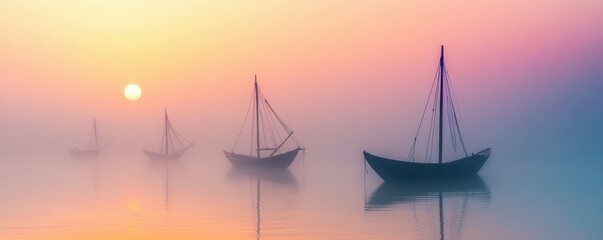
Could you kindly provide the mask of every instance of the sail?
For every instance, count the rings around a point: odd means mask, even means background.
[[[257,81],[257,76],[254,85],[254,89],[243,125],[231,152],[234,152],[238,145],[239,141],[244,133],[250,133],[247,136],[250,140],[248,151],[249,156],[254,156],[259,158],[270,157],[289,151],[293,148],[303,149],[301,144],[295,137],[293,131],[276,112],[274,108],[269,102],[259,87]],[[248,132],[244,129],[251,129]]]

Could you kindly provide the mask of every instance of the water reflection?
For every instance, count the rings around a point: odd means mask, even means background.
[[[176,169],[180,165],[178,161],[153,160],[148,160],[148,167],[155,173],[158,178],[164,178],[163,184],[165,208],[169,210],[170,192],[170,183],[171,175],[173,175]]]
[[[100,165],[99,167],[100,161],[101,161],[99,156],[79,157],[73,157],[73,154],[71,158],[73,162],[79,166],[84,166],[85,169],[79,169],[82,171],[87,171],[85,172],[91,171],[92,173],[88,175],[92,175],[93,186],[93,190],[95,198],[97,197],[99,189],[98,190],[100,171]]]
[[[273,185],[277,185],[289,188],[298,188],[299,186],[296,178],[290,170],[286,169],[257,169],[243,168],[233,167],[228,171],[227,176],[228,180],[234,182],[246,181],[255,180],[259,178],[263,181],[271,183]]]
[[[383,183],[373,192],[365,203],[365,212],[392,211],[398,209],[411,209],[413,214],[414,221],[418,229],[424,229],[432,238],[445,239],[461,239],[462,233],[462,227],[466,219],[466,215],[471,204],[478,202],[490,203],[491,199],[491,191],[481,177],[477,176],[453,180],[437,181],[388,182]]]
[[[234,184],[246,182],[255,182],[255,198],[253,198],[255,211],[256,231],[256,239],[261,239],[262,233],[262,220],[261,216],[262,198],[262,193],[268,193],[268,196],[263,196],[270,198],[272,194],[276,193],[280,198],[284,194],[288,193],[287,189],[295,189],[299,188],[295,175],[289,169],[257,169],[232,167],[227,174],[227,178]],[[274,204],[276,199],[272,198],[268,200],[267,208],[273,207],[278,209],[278,204]]]

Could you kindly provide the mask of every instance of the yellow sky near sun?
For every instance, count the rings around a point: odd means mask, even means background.
[[[206,47],[215,48],[216,39],[203,34],[221,32],[214,26],[204,24],[204,18],[214,18],[220,16],[212,16],[211,11],[203,12],[192,12],[181,6],[177,7],[165,3],[147,4],[137,1],[102,1],[80,1],[35,2],[25,6],[19,6],[3,18],[14,27],[9,33],[13,36],[12,55],[20,55],[29,50],[49,54],[48,61],[65,61],[61,63],[47,63],[68,65],[75,70],[84,70],[88,75],[119,79],[138,79],[161,75],[168,69],[188,63],[192,56],[202,53],[206,55],[213,50]],[[199,25],[204,29],[197,31]]]

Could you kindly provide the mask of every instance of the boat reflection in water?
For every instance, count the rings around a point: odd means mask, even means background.
[[[156,159],[151,159],[148,163],[147,167],[153,177],[161,181],[163,186],[163,190],[165,209],[169,209],[170,193],[170,182],[172,175],[176,174],[177,175],[176,171],[180,164],[178,161],[156,161]]]
[[[428,229],[434,239],[461,239],[463,225],[469,208],[475,203],[490,203],[491,199],[491,191],[481,177],[476,175],[470,177],[440,181],[417,181],[395,182],[384,182],[373,192],[365,203],[365,212],[374,212],[394,210],[400,208],[410,208],[414,213],[415,223],[418,225],[430,225]],[[423,226],[416,226],[420,228]]]
[[[279,205],[283,204],[287,205],[291,202],[289,197],[292,189],[295,191],[299,188],[299,185],[294,174],[289,169],[273,169],[251,168],[245,168],[233,167],[228,171],[227,178],[233,183],[239,183],[250,182],[254,183],[255,187],[254,191],[255,195],[253,199],[256,221],[256,239],[260,239],[262,234],[261,227],[262,220],[261,217],[262,196],[269,199],[263,200],[268,202],[265,211],[271,208],[283,208]],[[276,194],[277,198],[273,198]]]
[[[254,181],[259,178],[261,181],[270,183],[271,185],[280,186],[288,188],[298,188],[299,186],[296,178],[290,170],[286,169],[271,169],[249,168],[243,168],[233,167],[228,171],[227,176],[228,180],[232,182],[243,181]]]

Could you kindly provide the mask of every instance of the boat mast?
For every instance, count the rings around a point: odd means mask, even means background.
[[[440,66],[440,71],[439,102],[439,150],[438,163],[442,165],[442,154],[443,136],[442,138],[443,132],[443,99],[444,77],[444,47],[442,44],[441,49],[441,54],[439,68]]]
[[[164,109],[164,122],[165,126],[164,127],[165,145],[165,154],[168,154],[169,137],[168,132],[168,120],[166,106]]]
[[[97,128],[95,118],[94,116],[93,120],[94,136],[94,150],[97,151],[99,150],[98,145],[98,141]]]
[[[256,133],[257,151],[257,157],[260,158],[260,145],[259,118],[259,96],[258,92],[257,75],[254,75],[255,81],[254,85],[255,89],[255,96],[256,120]]]

